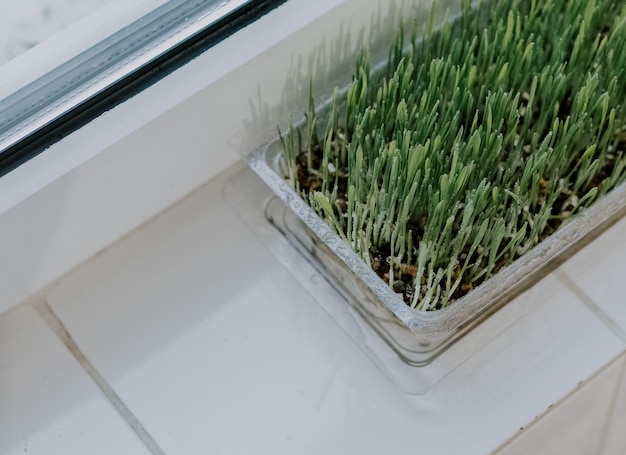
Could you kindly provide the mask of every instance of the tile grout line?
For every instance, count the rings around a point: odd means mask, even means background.
[[[39,314],[44,320],[49,327],[62,342],[83,368],[113,406],[141,440],[153,455],[166,455],[166,454],[121,399],[118,395],[87,358],[75,342],[63,323],[58,316],[46,301],[42,299],[36,302],[30,304]]]
[[[594,315],[600,319],[620,340],[626,344],[626,332],[595,303],[570,277],[567,273],[560,269],[557,269],[556,273],[560,280],[564,282],[567,287],[594,313]]]
[[[605,425],[602,432],[603,433],[600,446],[600,451],[597,453],[605,453],[605,448],[613,420],[612,419],[615,412],[616,402],[622,386],[621,384],[626,373],[626,355],[622,355],[622,366],[620,370],[620,374],[617,382],[615,390],[613,394],[613,399],[610,406]]]
[[[564,405],[578,393],[599,377],[615,363],[624,361],[624,353],[620,353],[603,365],[596,371],[586,378],[579,384],[569,391],[563,396],[557,399],[553,404],[536,416],[529,422],[524,425],[522,431],[515,432],[512,436],[490,452],[490,455],[502,455],[509,446],[517,440],[527,434],[529,430],[542,424],[543,420],[554,413],[556,409],[560,409]],[[607,427],[610,414],[607,414]],[[620,366],[620,370],[623,370],[623,366]]]

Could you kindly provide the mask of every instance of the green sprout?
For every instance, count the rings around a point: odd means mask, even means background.
[[[626,179],[626,0],[514,0],[482,1],[474,5],[465,0],[459,19],[447,19],[437,28],[432,18],[420,34],[415,21],[408,41],[401,26],[389,53],[387,70],[372,72],[367,48],[358,55],[352,84],[342,96],[337,89],[326,111],[317,113],[311,96],[303,127],[293,127],[281,137],[284,152],[281,165],[284,176],[313,208],[413,309],[434,310],[448,306],[541,242],[559,227]]]

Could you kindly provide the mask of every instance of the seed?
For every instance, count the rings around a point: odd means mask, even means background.
[[[400,281],[394,281],[393,288],[394,292],[399,293],[403,293],[405,290],[405,286],[404,282]]]
[[[410,276],[414,278],[417,276],[417,267],[414,265],[407,264],[405,263],[401,263],[400,266],[400,274]]]

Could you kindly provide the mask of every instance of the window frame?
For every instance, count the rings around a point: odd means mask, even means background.
[[[110,109],[137,94],[220,42],[279,6],[287,0],[230,0],[226,2],[211,0],[170,0],[65,62],[9,95],[0,101],[0,177],[12,171],[61,139]]]

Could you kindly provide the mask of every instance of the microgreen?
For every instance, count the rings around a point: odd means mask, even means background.
[[[289,130],[281,138],[283,149],[282,172],[294,189],[304,197],[324,220],[416,310],[444,308],[538,244],[566,221],[626,179],[626,0],[511,0],[464,2],[460,18],[446,19],[439,28],[431,18],[421,33],[416,23],[401,26],[393,41],[386,70],[373,72],[367,48],[358,53],[352,84],[341,97],[337,89],[327,110],[317,113],[311,96],[301,129],[290,123]],[[411,28],[408,43],[405,28]]]

